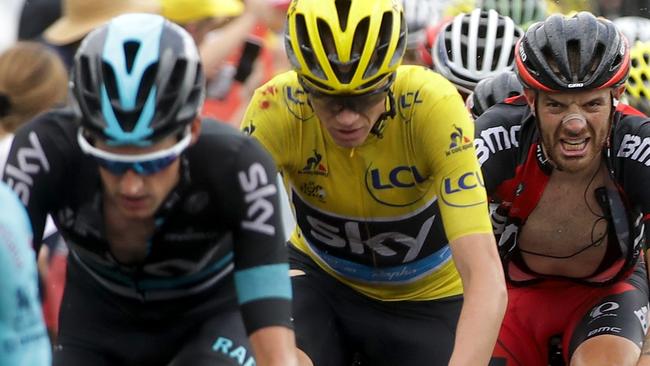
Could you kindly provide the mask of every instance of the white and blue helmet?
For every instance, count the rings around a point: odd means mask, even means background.
[[[146,14],[126,14],[114,18],[85,37],[76,54],[72,76],[72,90],[84,133],[116,145],[131,145],[146,146],[172,134],[180,132],[195,119],[203,103],[205,91],[205,82],[198,50],[191,36],[181,27],[158,15]]]

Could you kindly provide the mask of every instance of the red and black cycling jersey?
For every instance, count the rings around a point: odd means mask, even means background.
[[[517,234],[540,199],[553,169],[542,150],[536,121],[523,95],[509,99],[494,106],[476,120],[475,146],[484,177],[486,190],[490,197],[499,197],[500,207],[492,212],[492,220],[506,274],[511,282],[523,284],[537,281],[542,277],[528,269],[521,263],[517,240]],[[609,145],[603,149],[603,157],[615,186],[600,197],[609,212],[610,246],[606,259],[593,276],[575,281],[593,284],[613,283],[628,272],[637,261],[647,237],[644,233],[644,222],[650,221],[650,190],[647,185],[650,180],[650,119],[627,105],[619,104],[613,116]]]
[[[290,325],[289,310],[291,294],[286,251],[280,218],[274,162],[256,141],[223,124],[204,120],[199,140],[181,155],[181,175],[178,183],[167,196],[155,215],[155,230],[149,241],[145,261],[136,265],[120,264],[111,253],[105,234],[103,208],[103,190],[96,161],[82,152],[77,142],[78,125],[69,110],[55,110],[39,117],[17,132],[4,172],[3,180],[11,186],[26,206],[32,223],[35,244],[40,243],[46,216],[50,213],[70,249],[69,260],[73,261],[99,284],[114,294],[141,301],[170,300],[214,291],[223,281],[235,281],[245,324],[249,332],[267,325]],[[260,279],[277,280],[260,288]]]

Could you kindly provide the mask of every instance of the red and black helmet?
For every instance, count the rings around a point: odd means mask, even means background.
[[[555,92],[590,89],[599,89],[623,85],[627,78],[630,66],[629,45],[613,23],[603,18],[598,18],[588,12],[580,12],[569,18],[559,14],[548,17],[545,21],[536,23],[530,26],[524,36],[517,44],[515,52],[516,56],[516,68],[519,78],[526,87],[549,92]]]

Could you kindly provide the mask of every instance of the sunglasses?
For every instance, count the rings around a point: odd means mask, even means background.
[[[97,161],[98,165],[107,170],[114,175],[123,175],[129,170],[133,170],[136,174],[145,176],[154,174],[159,172],[170,166],[190,144],[192,135],[188,133],[176,144],[166,149],[150,153],[135,155],[130,155],[113,153],[94,147],[86,139],[80,129],[77,135],[77,139],[80,147],[83,152],[91,156]]]
[[[307,93],[311,102],[321,109],[327,110],[335,114],[347,109],[358,113],[367,111],[381,102],[384,101],[392,84],[392,78],[385,86],[364,94],[343,94],[333,95],[320,92],[307,87],[303,84],[303,88]]]

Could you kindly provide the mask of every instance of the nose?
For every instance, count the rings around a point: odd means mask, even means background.
[[[337,122],[340,126],[345,127],[351,126],[360,118],[360,114],[359,113],[349,109],[345,108],[340,111],[341,112],[336,113],[335,118]]]
[[[578,134],[587,127],[587,122],[584,116],[580,114],[576,113],[570,113],[562,118],[561,124],[568,132],[574,134]]]
[[[128,196],[135,196],[139,194],[142,190],[144,186],[144,178],[133,171],[129,169],[120,177],[119,186],[121,194]]]

